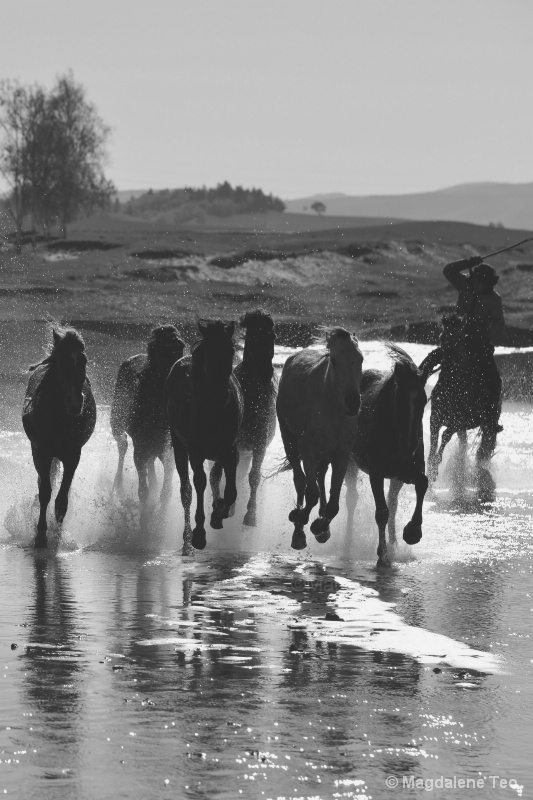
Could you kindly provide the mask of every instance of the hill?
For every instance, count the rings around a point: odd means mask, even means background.
[[[484,225],[502,224],[506,227],[533,229],[533,183],[516,184],[487,182],[460,185],[431,192],[400,195],[384,195],[354,196],[335,194],[326,194],[284,201],[288,212],[314,214],[310,206],[318,200],[326,205],[326,215],[338,216],[379,217],[420,220],[462,221]]]

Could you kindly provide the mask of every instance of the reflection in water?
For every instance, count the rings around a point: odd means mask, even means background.
[[[291,550],[292,526],[287,519],[294,487],[288,473],[261,485],[259,526],[251,532],[240,525],[243,508],[218,531],[209,531],[206,552],[181,557],[179,491],[166,513],[154,506],[140,519],[132,464],[122,499],[110,492],[115,468],[104,415],[80,471],[59,553],[40,556],[13,546],[30,540],[25,515],[16,513],[9,543],[0,550],[0,578],[9,602],[0,607],[5,663],[0,699],[8,724],[0,728],[0,789],[25,798],[168,798],[385,797],[384,777],[499,774],[531,783],[527,714],[533,698],[530,607],[533,527],[531,411],[508,412],[491,472],[498,487],[474,483],[466,462],[461,499],[444,475],[426,504],[424,540],[415,549],[399,546],[392,570],[376,572],[374,509],[366,477],[360,479],[360,498],[352,527],[344,510],[332,527],[331,541],[320,547],[312,536],[302,552]],[[9,439],[4,507],[23,494],[34,497],[33,473]],[[400,497],[399,525],[408,512],[413,496],[407,486]],[[279,437],[270,452],[266,472],[280,460]],[[78,550],[66,554],[67,533]]]
[[[61,557],[36,554],[32,559],[34,565],[32,603],[28,621],[29,641],[20,657],[24,671],[24,692],[22,702],[33,716],[31,743],[35,750],[34,764],[42,770],[45,777],[62,779],[75,777],[84,740],[83,722],[85,694],[82,690],[84,658],[80,643],[82,637],[75,600],[71,589],[67,563]],[[50,747],[54,754],[53,760],[49,758]]]

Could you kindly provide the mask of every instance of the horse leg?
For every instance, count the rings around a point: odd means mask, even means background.
[[[456,432],[453,428],[449,427],[444,430],[442,436],[441,443],[437,454],[436,461],[437,469],[442,461],[444,449],[451,439]]]
[[[329,462],[321,462],[318,467],[317,474],[317,479],[319,490],[319,516],[324,517],[326,513],[326,509],[327,501],[325,485],[325,479],[329,465]]]
[[[261,476],[261,468],[266,452],[266,446],[262,446],[253,449],[252,464],[248,477],[250,488],[250,496],[247,506],[247,510],[243,520],[243,524],[248,526],[255,527],[257,523],[256,514],[257,500],[256,498]]]
[[[159,459],[163,466],[164,474],[162,486],[160,494],[160,503],[163,505],[168,503],[172,495],[172,482],[173,474],[172,453],[170,448],[167,446],[159,456]]]
[[[149,488],[147,478],[147,466],[148,458],[143,448],[142,448],[134,443],[134,454],[133,454],[135,466],[138,474],[138,495],[140,503],[143,504],[147,501],[149,493]]]
[[[293,479],[297,496],[296,504],[296,508],[289,513],[289,521],[299,524],[304,523],[300,518],[305,494],[306,484],[306,477],[301,465],[297,441],[288,428],[282,417],[279,417],[279,423],[280,431],[287,459],[293,472]]]
[[[116,475],[115,475],[113,487],[119,490],[122,488],[123,480],[123,469],[125,457],[128,447],[127,435],[124,433],[116,440],[119,458],[118,462]]]
[[[311,526],[311,530],[321,544],[326,541],[330,536],[329,527],[330,523],[337,515],[339,511],[339,503],[340,493],[345,477],[349,458],[349,454],[338,458],[332,462],[332,470],[329,499],[325,507],[323,517],[316,518]],[[323,464],[320,464],[318,472],[320,473]]]
[[[209,476],[212,495],[213,509],[218,504],[220,497],[220,482],[222,477],[223,471],[222,463],[219,461],[214,461]],[[218,526],[222,528],[222,525]]]
[[[316,458],[312,455],[307,454],[303,459],[303,469],[305,476],[306,485],[305,492],[305,506],[299,511],[298,518],[292,521],[300,523],[304,525],[309,521],[309,517],[312,510],[318,503],[320,494],[317,480],[318,464]]]
[[[79,448],[68,457],[63,460],[63,476],[60,488],[56,497],[55,504],[55,514],[57,522],[61,525],[66,515],[68,507],[68,497],[73,478],[81,457],[81,448]]]
[[[405,527],[403,533],[403,539],[410,545],[416,544],[422,539],[422,510],[424,498],[428,487],[428,479],[424,472],[420,471],[416,476],[414,482],[416,497],[416,503],[414,512],[410,521]]]
[[[353,528],[354,516],[358,498],[357,482],[358,478],[359,468],[353,458],[351,456],[348,462],[345,478],[346,488],[347,524],[347,531],[350,532]]]
[[[389,512],[388,527],[389,542],[392,546],[397,544],[396,529],[396,517],[398,502],[398,497],[403,484],[401,480],[397,478],[391,478],[390,481],[387,502]]]
[[[173,447],[175,464],[180,480],[180,490],[181,500],[184,512],[184,529],[183,533],[184,549],[190,546],[191,537],[192,533],[190,519],[190,511],[192,499],[192,489],[189,477],[189,463],[187,450],[184,444],[176,437],[172,434],[172,443]]]
[[[387,551],[387,545],[385,535],[386,528],[389,517],[389,512],[384,493],[384,477],[380,474],[378,475],[370,473],[370,483],[375,503],[375,519],[378,526],[379,538],[377,551],[378,559],[378,566],[389,566],[390,560]]]
[[[193,481],[196,493],[197,503],[195,517],[195,528],[193,529],[191,543],[197,549],[204,549],[206,545],[205,517],[204,504],[204,495],[207,483],[207,478],[204,469],[204,459],[196,454],[189,453],[189,458],[193,472]]]
[[[440,429],[441,425],[436,413],[432,411],[430,419],[430,448],[428,456],[428,474],[429,480],[433,483],[436,481],[438,473],[438,467],[440,462],[437,458],[437,452]]]
[[[221,461],[224,470],[225,480],[224,497],[213,504],[213,510],[211,518],[211,526],[219,529],[223,527],[222,520],[228,518],[231,509],[237,499],[236,474],[239,455],[236,445],[225,456]]]
[[[493,426],[488,427],[484,426],[481,426],[481,441],[476,453],[476,458],[477,466],[482,467],[484,462],[485,464],[490,461],[494,453],[496,446],[497,433]]]
[[[35,548],[47,547],[47,508],[51,498],[52,491],[50,473],[52,462],[52,456],[50,453],[38,454],[37,449],[32,447],[32,452],[34,464],[38,475],[38,494],[40,511],[37,526],[37,531],[34,542]]]
[[[157,486],[157,478],[155,468],[155,461],[156,457],[155,455],[148,458],[146,466],[147,470],[148,490],[150,494],[154,493]]]

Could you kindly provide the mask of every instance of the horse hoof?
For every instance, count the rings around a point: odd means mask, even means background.
[[[329,520],[324,517],[317,517],[313,522],[310,527],[311,531],[315,536],[320,535],[326,533],[329,529]]]
[[[422,528],[420,525],[416,525],[410,522],[405,526],[403,533],[403,539],[407,544],[412,545],[419,543],[422,537]]]
[[[295,530],[293,533],[291,544],[292,549],[298,550],[302,550],[307,546],[307,542],[305,532],[302,530]]]
[[[195,529],[192,534],[191,541],[192,546],[198,550],[203,550],[206,546],[206,533],[204,529]]]
[[[256,514],[253,512],[248,511],[245,515],[243,521],[243,525],[251,527],[256,527],[257,523],[256,518]]]
[[[219,515],[214,512],[213,512],[210,519],[210,524],[213,529],[219,530],[223,528],[223,521],[220,515]]]
[[[46,549],[48,546],[47,536],[46,533],[38,533],[35,538],[33,547],[36,549]]]
[[[294,508],[289,514],[289,521],[293,523],[299,523],[300,519],[300,517],[301,509],[297,508]]]
[[[227,517],[230,518],[234,516],[235,514],[235,504],[233,504],[229,510]]]

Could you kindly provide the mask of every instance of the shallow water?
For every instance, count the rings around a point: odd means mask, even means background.
[[[533,416],[531,406],[508,405],[503,412],[504,427],[492,465],[495,490],[469,488],[461,497],[453,487],[453,449],[425,506],[424,539],[415,548],[400,544],[392,569],[378,572],[375,566],[377,536],[368,481],[362,476],[354,529],[347,532],[344,510],[334,522],[330,542],[320,546],[309,533],[307,548],[299,553],[290,548],[292,527],[286,518],[294,497],[289,474],[266,480],[261,487],[259,528],[252,530],[241,525],[247,490],[242,486],[235,515],[220,532],[209,530],[206,551],[181,556],[182,519],[177,491],[167,511],[155,504],[140,520],[131,452],[122,497],[111,490],[117,454],[108,428],[108,409],[101,407],[97,431],[82,455],[62,536],[52,529],[51,548],[43,554],[32,549],[36,483],[27,441],[17,427],[0,432],[1,521],[0,570],[3,601],[0,606],[0,793],[21,798],[311,798],[427,796],[529,797],[533,780],[530,745],[533,663],[532,642]],[[405,486],[400,497],[399,524],[404,525],[414,504],[414,490]],[[265,473],[279,463],[282,448],[277,437],[268,454]],[[364,345],[368,365],[384,362],[379,345]],[[428,348],[407,345],[419,361]],[[460,781],[483,781],[474,788],[462,788]]]

